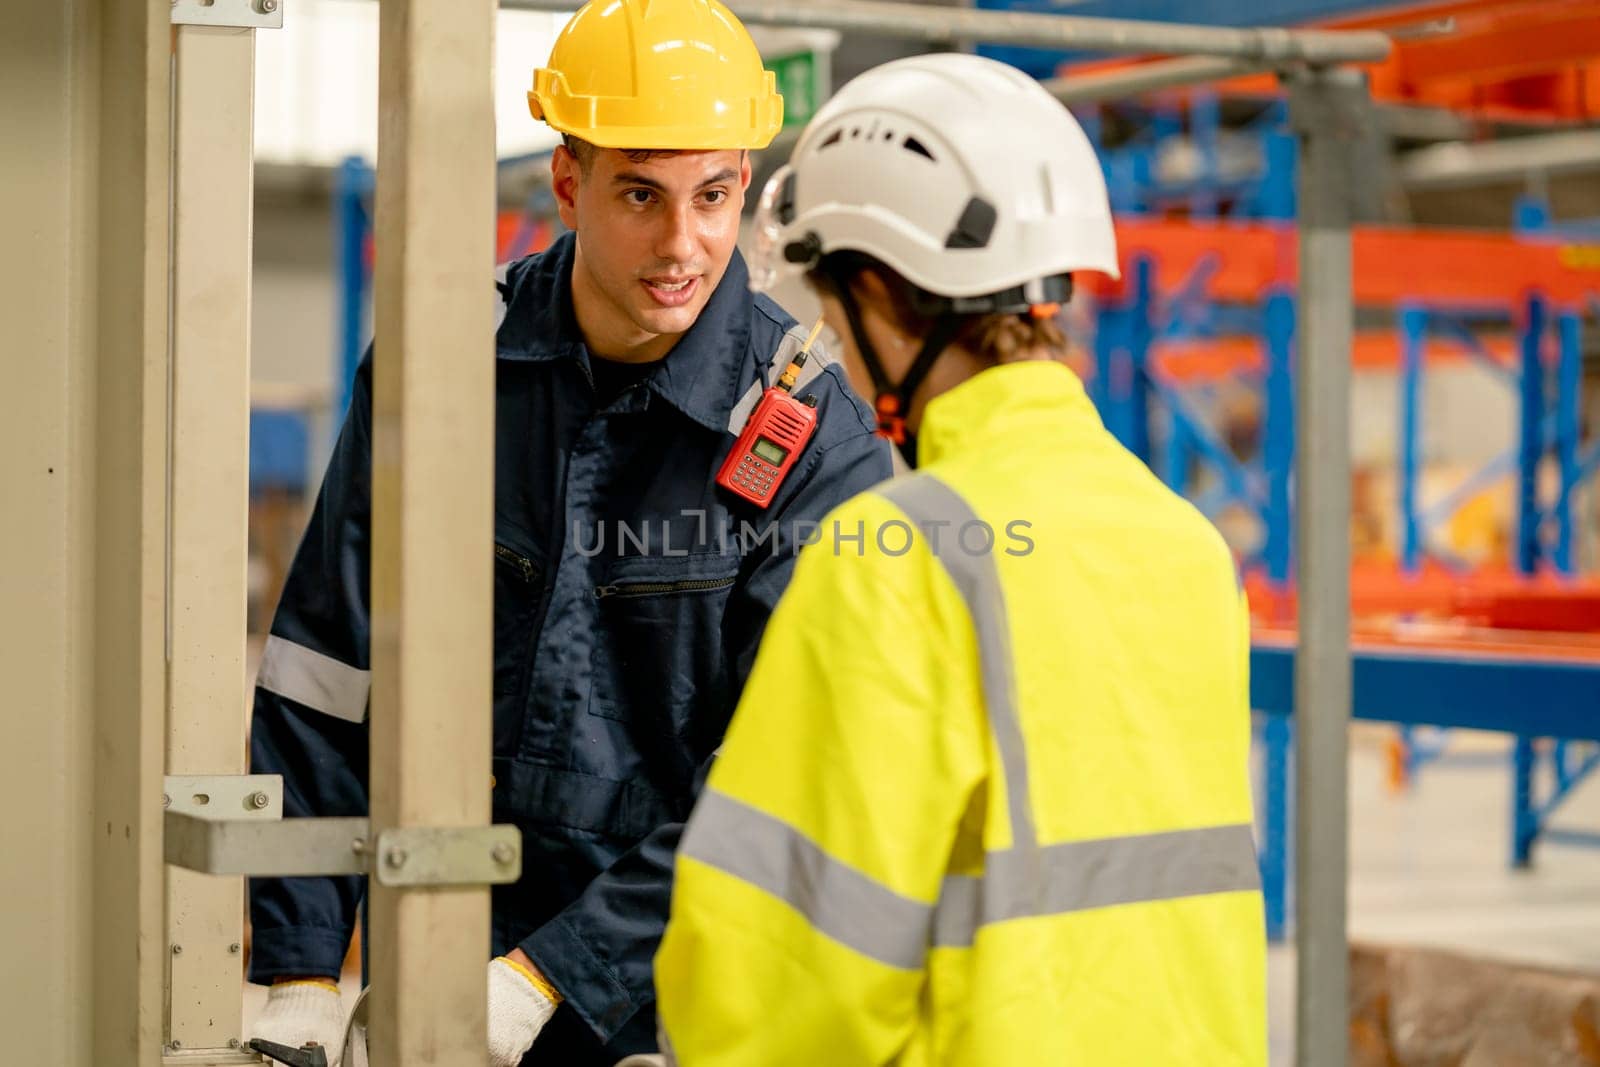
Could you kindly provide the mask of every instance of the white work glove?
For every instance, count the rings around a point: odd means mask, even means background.
[[[526,969],[504,957],[498,957],[488,964],[488,1046],[490,1067],[518,1067],[540,1032],[556,1011],[559,998],[555,990]]]
[[[296,980],[276,983],[270,988],[267,999],[250,1032],[250,1039],[260,1039],[297,1049],[312,1042],[322,1045],[328,1057],[330,1067],[338,1067],[345,1034],[345,1018],[338,986],[328,980]]]

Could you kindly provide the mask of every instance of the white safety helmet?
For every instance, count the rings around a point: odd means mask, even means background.
[[[751,286],[767,289],[782,275],[807,269],[828,253],[850,249],[873,256],[928,293],[951,298],[980,297],[1022,287],[1035,305],[1054,299],[1041,283],[1083,269],[1119,276],[1111,215],[1099,161],[1076,119],[1032,77],[987,57],[950,53],[910,57],[869,70],[847,84],[808,124],[788,164],[767,183],[757,211]]]

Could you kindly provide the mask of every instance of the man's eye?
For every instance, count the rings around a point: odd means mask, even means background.
[[[636,206],[643,206],[651,201],[652,195],[650,191],[642,189],[633,189],[624,193],[624,197],[627,202]]]
[[[704,195],[708,203],[713,204],[719,204],[725,201],[728,195],[725,190],[709,190]]]

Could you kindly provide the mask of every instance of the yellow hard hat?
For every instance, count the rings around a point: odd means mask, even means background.
[[[741,22],[719,0],[591,0],[573,16],[554,44],[548,67],[536,69],[528,97],[531,114],[558,131],[606,148],[708,150],[765,148],[781,127],[783,108],[774,73],[763,69],[760,53]]]

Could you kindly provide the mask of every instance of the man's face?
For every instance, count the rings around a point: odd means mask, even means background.
[[[667,343],[692,326],[725,272],[737,242],[741,210],[751,173],[746,153],[735,150],[654,154],[638,163],[622,150],[590,149],[587,169],[563,146],[554,159],[554,185],[562,221],[577,233],[578,252],[573,281],[579,302],[589,304],[589,315],[580,308],[580,321],[593,347],[614,358],[631,353],[648,354],[658,338]]]

